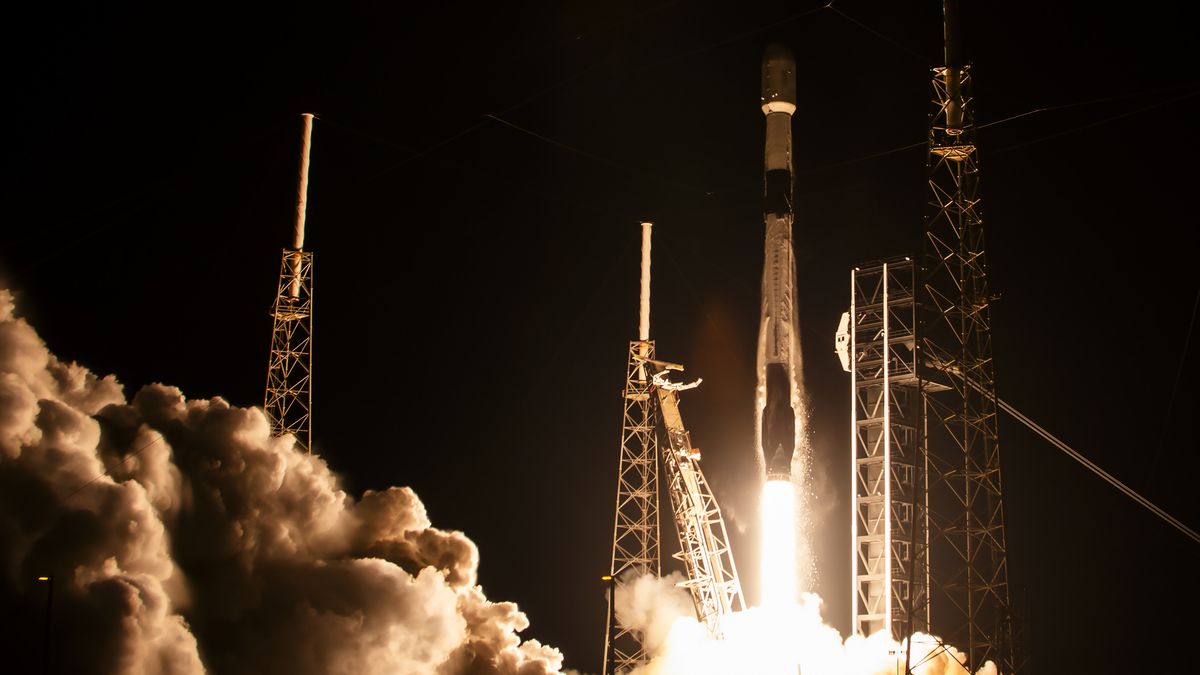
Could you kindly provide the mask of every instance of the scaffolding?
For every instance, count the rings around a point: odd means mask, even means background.
[[[893,638],[928,631],[928,540],[920,510],[925,491],[925,468],[920,451],[920,400],[915,347],[916,316],[914,264],[908,257],[863,264],[851,270],[851,307],[837,339],[845,367],[851,374],[852,492],[855,504],[851,518],[853,631],[866,636],[885,629]]]
[[[264,407],[274,436],[293,435],[299,448],[304,451],[310,451],[311,389],[312,306],[313,256],[311,252],[284,249],[282,256],[279,285],[272,312],[273,326]]]

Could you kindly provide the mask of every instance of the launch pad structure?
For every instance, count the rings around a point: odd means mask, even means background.
[[[904,644],[917,632],[936,634],[965,653],[972,673],[989,661],[1009,675],[1019,672],[1008,576],[984,231],[979,208],[979,180],[971,69],[958,58],[955,0],[944,0],[945,62],[933,70],[927,173],[930,196],[919,263],[908,256],[866,263],[851,270],[851,307],[840,325],[837,343],[844,368],[851,373],[852,530],[852,632],[866,636],[882,631]],[[766,232],[759,376],[756,443],[767,462],[767,477],[786,478],[798,432],[794,317],[794,259],[791,248],[792,192],[790,121],[795,108],[794,62],[786,48],[772,44],[763,61],[763,111],[767,118],[764,209]],[[642,322],[639,340],[629,347],[606,642],[604,675],[641,665],[648,660],[639,636],[616,624],[613,609],[616,590],[633,568],[644,574],[659,574],[658,443],[653,434],[661,413],[672,412],[672,400],[653,406],[654,382],[645,368],[654,359],[648,317],[649,227],[644,225]],[[665,457],[687,456],[691,440],[671,438]]]
[[[697,619],[717,639],[721,638],[723,618],[746,608],[725,524],[716,500],[699,465],[700,457],[681,418],[678,392],[696,387],[701,381],[685,384],[668,381],[668,372],[683,370],[682,366],[655,359],[655,344],[649,337],[651,223],[643,221],[639,338],[629,343],[623,399],[623,417],[610,572],[604,578],[609,584],[603,668],[604,675],[628,672],[649,662],[650,657],[640,630],[620,624],[615,612],[617,590],[643,576],[661,577],[660,467],[666,471],[666,489],[681,550],[673,556],[685,564],[686,580],[680,584],[690,592]],[[666,442],[659,439],[660,427]]]
[[[303,124],[302,146],[292,249],[282,250],[278,288],[272,308],[273,325],[264,402],[264,410],[270,423],[272,436],[293,435],[299,448],[311,452],[311,390],[313,254],[302,249],[304,244],[309,163],[313,114],[302,114]]]
[[[650,659],[642,638],[634,629],[618,624],[615,614],[615,597],[617,589],[632,579],[646,575],[661,576],[660,528],[658,502],[659,471],[658,466],[657,413],[649,380],[638,358],[654,358],[654,343],[648,340],[630,341],[625,386],[622,392],[624,405],[611,565],[606,579],[609,583],[608,606],[605,635],[604,675],[625,672],[646,664]]]
[[[928,533],[917,510],[924,501],[925,469],[921,451],[919,381],[915,345],[917,326],[915,267],[911,259],[906,257],[857,266],[851,272],[851,306],[838,333],[844,367],[851,372],[852,492],[855,509],[851,519],[853,632],[866,636],[886,628],[893,637],[928,630]]]
[[[926,521],[934,548],[943,558],[930,557],[931,587],[940,593],[930,612],[944,639],[964,649],[975,668],[992,659],[1003,673],[1017,673],[1020,665],[1016,650],[1008,574],[996,396],[992,354],[990,299],[983,221],[979,209],[979,177],[970,66],[959,63],[953,45],[952,10],[947,11],[947,65],[933,70],[935,105],[929,133],[929,207],[920,273],[918,341],[928,485]]]
[[[1006,674],[1018,673],[1023,665],[1017,653],[1009,588],[989,304],[990,300],[983,223],[979,208],[979,177],[970,66],[960,61],[957,47],[955,3],[944,0],[945,64],[933,69],[927,169],[929,198],[920,265],[907,258],[864,263],[851,271],[851,307],[836,338],[844,368],[852,373],[853,571],[853,628],[865,635],[885,627],[901,642],[916,632],[932,632],[964,652],[972,672],[990,659]]]

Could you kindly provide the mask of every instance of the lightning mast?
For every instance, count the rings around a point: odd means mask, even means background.
[[[955,0],[943,0],[945,63],[932,71],[933,95],[928,146],[928,182],[930,194],[920,272],[918,325],[924,444],[929,480],[927,523],[935,556],[930,565],[930,588],[940,592],[931,599],[933,627],[950,643],[966,651],[972,671],[990,659],[1006,674],[1017,672],[1009,589],[989,303],[992,295],[988,283],[983,222],[979,210],[979,178],[971,67],[961,61],[956,31],[957,11]]]
[[[650,661],[643,638],[639,632],[621,625],[616,621],[614,603],[617,589],[637,576],[661,574],[658,470],[657,411],[652,392],[653,383],[649,377],[645,363],[655,355],[654,343],[649,337],[651,222],[642,222],[642,241],[639,339],[629,342],[625,385],[622,394],[624,411],[619,460],[611,565],[608,577],[609,587],[603,675],[627,672]]]
[[[283,249],[278,288],[272,311],[274,322],[271,343],[264,406],[264,410],[270,422],[272,435],[293,434],[300,449],[310,452],[312,309],[313,253],[303,250],[305,231],[306,207],[311,136],[313,114],[305,113],[303,117],[303,130],[297,200],[292,249]]]

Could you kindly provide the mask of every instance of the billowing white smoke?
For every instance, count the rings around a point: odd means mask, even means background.
[[[235,407],[221,399],[187,400],[179,390],[161,385],[146,386],[128,401],[117,381],[55,358],[28,324],[15,316],[12,294],[0,288],[0,601],[12,629],[4,631],[5,672],[40,672],[47,587],[36,578],[53,575],[50,661],[53,672],[77,675],[271,675],[545,674],[561,671],[560,651],[517,636],[529,622],[513,603],[490,603],[476,584],[478,551],[462,533],[433,529],[419,498],[406,487],[351,498],[320,457],[295,452],[289,439],[273,439],[261,409]]]
[[[727,675],[731,673],[752,673],[822,675],[892,675],[905,672],[905,649],[882,632],[868,637],[856,636],[843,640],[836,630],[822,623],[819,597],[804,593],[799,603],[787,608],[752,608],[729,616],[723,624],[724,640],[713,640],[704,625],[695,620],[688,592],[673,585],[678,579],[641,578],[618,589],[617,608],[633,606],[625,616],[644,619],[646,623],[622,623],[646,631],[652,661],[633,675]],[[911,666],[914,675],[966,675],[965,656],[952,647],[940,645],[934,637],[915,635]],[[992,662],[987,662],[977,675],[997,675]],[[664,623],[670,621],[665,642],[661,637]]]
[[[649,653],[656,654],[666,650],[670,632],[676,621],[682,617],[694,616],[692,596],[678,585],[686,579],[680,572],[674,572],[664,577],[645,575],[622,579],[626,582],[617,588],[614,604],[615,618],[620,625],[637,628],[641,634],[643,644]]]

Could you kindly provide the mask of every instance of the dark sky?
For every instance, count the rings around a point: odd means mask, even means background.
[[[533,621],[526,635],[562,648],[568,667],[598,671],[605,609],[599,576],[608,569],[626,344],[636,334],[638,220],[655,220],[653,330],[661,358],[682,362],[706,383],[683,397],[683,411],[731,526],[746,591],[758,597],[751,392],[762,250],[759,60],[768,41],[783,41],[797,54],[799,103],[793,127],[797,176],[798,299],[823,512],[816,549],[829,622],[848,629],[848,379],[833,354],[833,331],[848,302],[848,270],[853,263],[918,251],[926,198],[924,146],[928,108],[930,67],[940,62],[940,3],[742,3],[505,3],[419,7],[413,3],[294,3],[266,9],[200,4],[65,3],[6,10],[0,25],[6,88],[0,278],[57,355],[118,376],[130,392],[151,381],[178,385],[192,397],[222,396],[239,405],[261,404],[279,252],[291,236],[301,112],[315,111],[307,245],[315,254],[314,445],[355,491],[409,484],[424,499],[435,526],[464,530],[481,548],[480,580],[492,599],[516,601]],[[1198,353],[1192,322],[1198,290],[1196,193],[1200,88],[1191,23],[1177,5],[974,2],[963,7],[964,53],[975,64],[977,120],[985,124],[1048,108],[980,131],[982,192],[992,284],[996,374],[1000,396],[1191,526],[1200,526],[1195,500]],[[1005,416],[1001,424],[1012,586],[1031,620],[1034,663],[1040,672],[1111,672],[1183,667],[1191,659],[1200,548]]]

